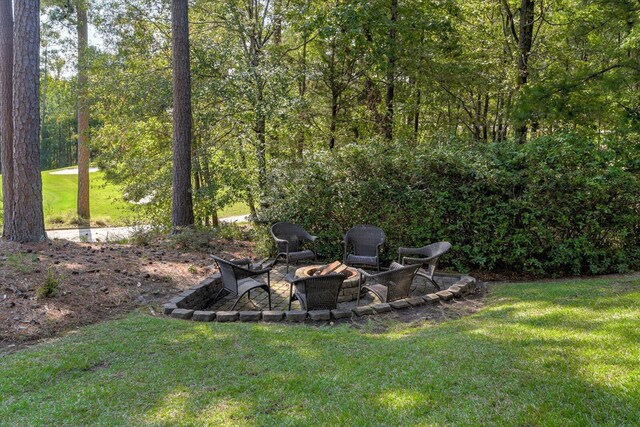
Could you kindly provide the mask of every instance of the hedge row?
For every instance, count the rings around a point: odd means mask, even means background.
[[[508,143],[470,146],[456,143],[413,148],[400,144],[392,146],[376,144],[352,146],[336,151],[319,153],[312,158],[274,168],[272,192],[259,218],[265,222],[290,221],[300,224],[320,237],[319,251],[328,258],[341,258],[341,236],[352,225],[367,223],[381,226],[389,236],[385,260],[395,258],[397,246],[420,246],[439,240],[451,241],[454,248],[447,258],[450,266],[460,271],[479,270],[505,270],[547,276],[624,272],[640,267],[640,159],[638,145],[618,142],[599,144],[571,135],[557,135],[535,140],[523,145]]]

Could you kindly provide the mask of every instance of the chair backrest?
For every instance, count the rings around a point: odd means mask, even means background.
[[[413,280],[415,275],[421,266],[417,264],[415,265],[402,266],[396,263],[392,263],[390,270],[370,276],[367,281],[369,281],[386,285],[388,289],[387,300],[389,302],[408,297],[410,293]]]
[[[314,276],[297,280],[294,283],[297,290],[305,295],[306,305],[306,310],[328,310],[335,309],[337,306],[339,293],[346,276],[342,274],[331,273],[333,274],[321,276]]]
[[[301,239],[307,239],[309,234],[305,229],[298,225],[287,222],[280,222],[273,225],[271,229],[272,236],[276,238],[285,240],[289,242],[289,252],[295,252],[299,250],[301,245]],[[276,242],[279,252],[285,252],[285,245],[282,243]]]
[[[427,270],[427,274],[429,278],[432,278],[435,272],[439,257],[447,253],[452,247],[451,243],[444,241],[438,242],[419,248],[413,251],[413,254],[418,255],[424,258],[430,258],[430,260],[426,263],[421,262],[420,258],[413,258],[407,257],[406,262],[408,264],[422,264]]]
[[[386,236],[383,230],[377,226],[367,225],[359,225],[351,228],[345,233],[344,240],[347,244],[351,244],[353,247],[353,252],[355,255],[368,256],[374,256],[378,255],[377,249],[379,244],[384,244],[386,240]]]
[[[214,256],[213,257],[217,264],[221,274],[221,277],[224,289],[228,290],[233,294],[238,294],[238,286],[237,282],[240,279],[237,274],[239,267],[228,261],[218,257]]]
[[[449,251],[452,247],[451,243],[444,241],[440,242],[437,242],[426,246],[420,249],[425,250],[423,255],[430,258],[443,255]]]

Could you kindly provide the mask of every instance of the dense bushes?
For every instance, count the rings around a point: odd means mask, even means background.
[[[447,260],[452,267],[461,270],[508,270],[544,275],[591,274],[626,271],[640,267],[640,168],[637,145],[629,143],[598,144],[570,135],[557,135],[532,141],[523,146],[510,143],[482,144],[471,148],[453,143],[417,147],[381,145],[351,146],[339,151],[319,153],[308,159],[274,169],[273,192],[260,218],[267,222],[287,220],[301,224],[320,237],[319,249],[324,256],[338,259],[341,255],[341,239],[344,231],[355,224],[369,223],[381,226],[388,234],[387,260],[393,258],[398,246],[419,246],[439,240],[451,241],[455,247]]]

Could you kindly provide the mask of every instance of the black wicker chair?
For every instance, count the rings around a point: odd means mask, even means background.
[[[390,302],[409,297],[411,289],[411,285],[420,265],[412,265],[404,266],[397,263],[393,262],[389,270],[381,273],[373,274],[369,274],[363,270],[359,270],[361,276],[360,289],[371,291],[382,303]],[[359,302],[361,292],[358,292],[357,306]]]
[[[344,257],[343,262],[348,265],[367,266],[376,268],[379,273],[380,269],[380,251],[386,240],[386,236],[384,232],[381,228],[370,225],[360,225],[352,228],[347,231],[343,239],[344,251]],[[348,249],[351,245],[352,253],[348,253]]]
[[[278,253],[276,257],[276,261],[281,257],[285,258],[287,264],[286,269],[288,274],[290,263],[294,263],[301,260],[308,259],[317,259],[316,244],[317,237],[312,235],[298,225],[286,222],[281,222],[274,224],[271,228],[271,233],[276,243]],[[303,248],[305,242],[313,242],[313,250]]]
[[[229,261],[213,256],[220,270],[223,286],[214,299],[216,302],[223,292],[237,297],[231,309],[233,310],[242,296],[246,293],[250,301],[250,294],[251,290],[259,288],[265,290],[268,295],[269,310],[271,310],[270,277],[271,266],[267,268],[253,269],[243,267],[239,264],[251,266],[247,260]],[[267,274],[267,281],[266,283],[253,279],[258,276]]]
[[[290,276],[286,276],[290,284],[289,309],[291,311],[291,304],[294,300],[298,300],[303,310],[307,311],[316,310],[329,310],[337,308],[338,299],[339,293],[346,276],[338,273],[333,273],[328,275],[300,278],[296,279]]]
[[[421,267],[417,274],[432,283],[435,288],[439,290],[442,289],[440,287],[433,278],[439,258],[450,250],[452,246],[450,242],[439,242],[418,248],[399,248],[398,257],[398,262],[403,265],[417,264]]]

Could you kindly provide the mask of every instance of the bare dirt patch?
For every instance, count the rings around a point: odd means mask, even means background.
[[[210,251],[200,252],[186,252],[170,247],[166,242],[158,241],[144,247],[106,243],[78,243],[66,241],[54,241],[37,244],[21,244],[0,241],[0,351],[7,347],[56,335],[82,325],[90,324],[116,317],[140,307],[148,307],[151,312],[158,312],[158,308],[171,295],[193,286],[212,273],[213,260],[208,253],[214,253],[230,257],[253,257],[253,244],[245,241],[219,240],[210,243]],[[38,291],[50,276],[58,283],[54,296],[46,298],[38,295]]]
[[[440,302],[434,305],[428,304],[416,307],[410,307],[400,310],[394,310],[388,313],[361,317],[354,317],[347,319],[333,320],[330,324],[348,324],[355,328],[364,330],[374,333],[383,333],[387,331],[396,323],[406,323],[418,326],[428,323],[438,323],[458,319],[464,316],[474,314],[485,306],[485,298],[488,288],[486,283],[480,282],[473,293],[466,296],[460,299],[456,298],[444,303]]]

